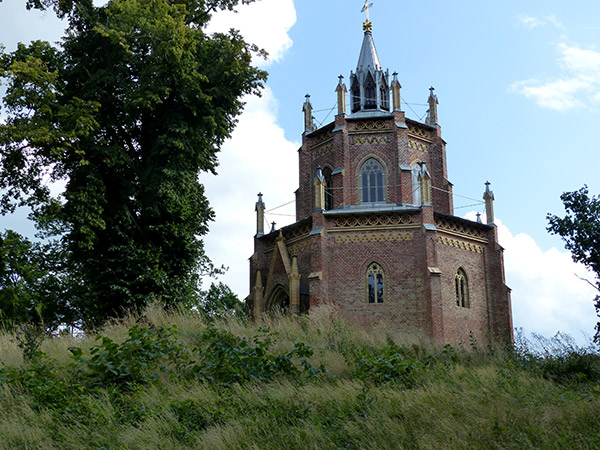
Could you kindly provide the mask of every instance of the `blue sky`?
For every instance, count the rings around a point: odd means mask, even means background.
[[[407,116],[418,120],[424,113],[429,86],[434,86],[439,99],[439,120],[447,146],[449,178],[454,184],[456,215],[474,215],[475,208],[459,208],[475,202],[458,196],[481,199],[486,179],[492,182],[505,254],[507,283],[513,290],[514,325],[550,336],[561,329],[582,339],[580,331],[592,335],[596,318],[592,304],[593,290],[573,274],[585,275],[583,268],[573,264],[560,239],[545,232],[547,212],[562,214],[561,193],[588,185],[592,193],[600,193],[598,163],[600,147],[596,138],[600,116],[600,2],[540,0],[494,2],[469,0],[410,2],[394,0],[372,0],[371,18],[375,42],[383,68],[398,72]],[[291,201],[297,185],[297,155],[302,129],[302,105],[305,94],[310,93],[317,120],[327,122],[333,119],[327,110],[335,106],[335,89],[340,73],[347,79],[355,67],[362,40],[363,0],[263,0],[253,5],[239,8],[239,14],[223,14],[216,18],[210,30],[239,28],[247,38],[270,51],[269,61],[257,61],[271,73],[262,98],[247,98],[247,108],[232,139],[223,147],[218,177],[201,176],[218,217],[206,241],[207,251],[216,263],[231,267],[224,280],[243,298],[248,294],[248,258],[252,252],[255,195],[262,190],[268,209]],[[62,26],[48,14],[25,12],[22,0],[4,0],[0,5],[0,40],[10,51],[18,41],[42,38],[57,40]],[[268,218],[282,225],[293,220],[293,204],[271,212]],[[1,218],[0,227],[24,228],[23,217]]]

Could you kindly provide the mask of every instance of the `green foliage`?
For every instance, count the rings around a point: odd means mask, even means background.
[[[0,319],[5,326],[16,325],[34,320],[39,321],[41,317],[41,297],[38,287],[40,280],[47,274],[37,264],[33,250],[33,243],[11,230],[7,230],[0,234]]]
[[[44,327],[40,325],[26,324],[19,327],[15,334],[15,340],[18,346],[21,350],[23,354],[23,358],[26,363],[32,362],[42,357],[43,353],[40,348],[46,336]]]
[[[410,388],[416,384],[424,368],[424,365],[407,352],[394,345],[389,345],[382,348],[369,351],[364,351],[355,361],[356,366],[355,371],[356,376],[364,382],[376,384],[387,382],[392,382]]]
[[[547,214],[549,225],[547,229],[550,233],[560,235],[565,242],[565,246],[572,254],[573,261],[583,264],[595,274],[596,279],[595,288],[600,292],[600,196],[590,196],[587,186],[573,192],[565,192],[561,196],[566,212],[566,216],[562,218],[555,215]],[[595,299],[596,312],[600,316],[600,294]],[[600,321],[596,326],[596,341],[600,343]]]
[[[107,386],[111,385],[132,390],[138,384],[147,385],[157,380],[159,372],[171,372],[169,364],[177,367],[185,355],[185,351],[180,342],[176,340],[176,331],[171,328],[155,328],[141,327],[136,325],[130,328],[127,339],[122,344],[117,344],[110,338],[106,336],[97,336],[95,340],[99,343],[89,349],[90,357],[85,359],[83,350],[78,347],[69,347],[73,359],[84,368],[83,374],[93,386]]]
[[[239,299],[235,293],[226,285],[221,282],[217,284],[211,283],[209,290],[200,292],[199,296],[198,305],[203,314],[209,319],[224,319],[230,317],[234,317],[240,320],[246,320],[245,305]]]
[[[45,244],[33,243],[12,230],[7,230],[0,234],[0,322],[4,328],[9,329],[28,323],[38,326],[43,322],[48,329],[53,330],[61,323],[68,323],[72,320],[62,287],[61,278],[65,276],[62,270],[63,260],[59,250],[51,243]]]
[[[274,354],[268,351],[272,343],[273,335],[268,328],[261,330],[264,334],[255,336],[251,342],[225,331],[210,327],[201,336],[199,345],[196,349],[200,362],[192,366],[191,371],[193,375],[210,383],[229,385],[244,383],[251,381],[270,381],[277,375],[298,376],[301,372],[293,362],[294,358],[298,358],[305,373],[309,376],[316,376],[321,370],[313,367],[307,359],[313,355],[312,347],[298,341],[294,346],[294,349],[286,353]]]
[[[47,353],[26,364],[0,366],[0,435],[5,448],[187,448],[236,449],[393,448],[448,449],[598,448],[600,444],[598,405],[600,398],[596,348],[579,349],[564,334],[535,344],[522,342],[512,351],[475,351],[470,348],[443,347],[427,342],[404,344],[406,337],[375,329],[367,334],[338,319],[321,321],[309,316],[302,320],[281,318],[268,328],[233,321],[217,321],[207,328],[193,315],[168,315],[167,321],[178,325],[164,326],[165,318],[146,315],[143,325],[115,326],[93,341],[86,337],[70,359],[66,355],[74,337],[60,337],[46,343]],[[330,369],[327,376],[311,376],[317,362]],[[0,338],[0,355],[10,354],[9,340]]]
[[[213,215],[198,179],[199,171],[215,171],[219,148],[230,135],[243,106],[241,96],[259,92],[267,73],[252,67],[251,58],[259,49],[246,43],[238,33],[206,35],[204,26],[216,10],[234,8],[240,0],[113,0],[96,7],[91,0],[28,0],[27,7],[41,9],[52,8],[70,22],[60,48],[43,41],[19,46],[14,53],[0,53],[0,74],[8,88],[2,102],[8,117],[0,130],[0,214],[21,206],[31,207],[37,227],[45,237],[55,237],[56,255],[62,256],[61,274],[53,288],[63,299],[56,313],[81,322],[89,330],[132,309],[139,310],[156,299],[168,307],[189,303],[196,293],[199,275],[209,264],[199,237],[205,235]],[[66,187],[61,199],[51,198],[47,181],[65,180]]]
[[[515,365],[550,380],[563,384],[600,383],[600,354],[598,346],[591,345],[585,348],[577,346],[570,336],[558,332],[552,339],[537,335],[533,335],[536,343],[528,341],[522,335],[521,331],[517,335],[518,340],[517,345],[513,351],[511,362]]]

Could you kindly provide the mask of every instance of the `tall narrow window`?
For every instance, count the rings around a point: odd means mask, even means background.
[[[389,89],[386,84],[382,81],[380,89],[381,107],[384,110],[388,110],[389,112]]]
[[[332,171],[329,167],[325,167],[322,172],[324,177],[325,185],[325,210],[330,210],[334,208],[333,188],[332,179]]]
[[[352,106],[352,111],[353,113],[359,111],[361,108],[360,87],[358,81],[356,80],[353,84],[351,88]]]
[[[361,200],[364,203],[384,202],[384,182],[385,180],[383,168],[379,162],[373,158],[369,158],[363,165],[360,172]]]
[[[421,166],[419,162],[415,162],[413,166],[412,171],[412,192],[413,204],[417,206],[421,206],[421,189],[419,179],[419,175],[421,172]]]
[[[461,268],[459,268],[455,276],[455,283],[456,303],[458,307],[466,308],[470,308],[470,301],[469,296],[468,283],[465,271]]]
[[[377,105],[376,86],[375,82],[372,77],[371,73],[368,73],[365,82],[364,86],[365,92],[365,101],[364,105],[365,109],[376,109]]]
[[[384,274],[382,269],[380,265],[376,263],[372,263],[369,267],[367,271],[367,291],[368,303],[384,303]]]

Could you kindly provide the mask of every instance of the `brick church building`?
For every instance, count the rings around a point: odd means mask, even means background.
[[[510,291],[504,281],[503,250],[498,243],[493,211],[494,197],[487,182],[484,195],[487,224],[454,216],[452,186],[448,180],[445,143],[438,124],[437,97],[431,87],[427,119],[423,123],[406,118],[401,106],[400,85],[396,75],[382,70],[372,35],[372,25],[367,18],[364,27],[364,37],[356,70],[350,74],[349,93],[341,75],[337,87],[338,112],[333,122],[318,128],[314,124],[309,95],[303,106],[305,129],[299,154],[299,187],[296,193],[296,223],[265,233],[264,224],[265,204],[260,193],[256,204],[257,232],[254,238],[254,253],[250,259],[250,294],[247,300],[248,311],[254,318],[279,308],[293,314],[306,313],[322,303],[333,305],[341,317],[370,327],[382,325],[394,329],[417,330],[437,340],[453,343],[468,342],[471,335],[481,343],[512,340]]]

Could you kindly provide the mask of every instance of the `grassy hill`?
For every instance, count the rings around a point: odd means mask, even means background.
[[[483,348],[475,341],[458,348],[442,347],[415,336],[399,335],[380,328],[369,333],[336,319],[330,309],[323,308],[308,317],[274,319],[258,324],[244,324],[234,320],[209,323],[192,314],[170,314],[151,309],[143,318],[133,318],[107,327],[97,336],[46,339],[38,349],[33,332],[23,329],[18,336],[0,335],[0,447],[12,449],[176,449],[181,448],[226,449],[600,449],[600,361],[591,349],[575,348],[566,338],[544,342],[547,352],[536,352],[520,343],[515,350]]]

